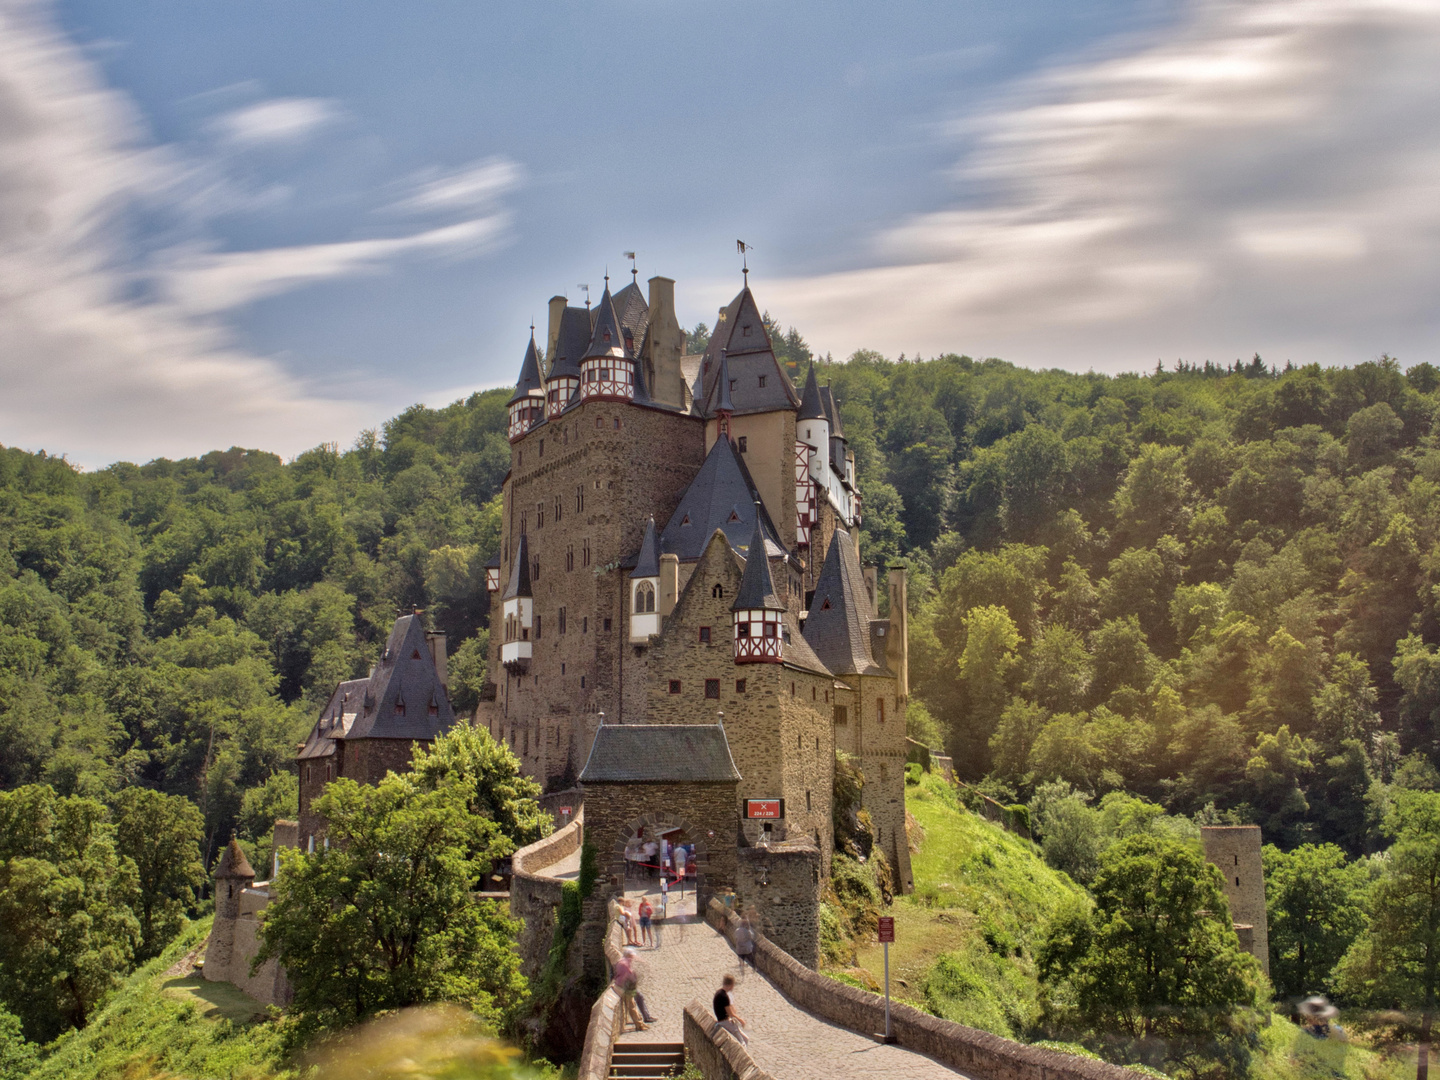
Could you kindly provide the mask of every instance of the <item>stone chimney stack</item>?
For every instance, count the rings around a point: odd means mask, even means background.
[[[863,567],[863,574],[865,586],[872,610],[878,615],[878,598],[877,594],[878,582],[878,567],[872,564]]]
[[[439,680],[448,693],[449,688],[448,678],[447,638],[445,632],[435,631],[427,631],[425,635]]]
[[[678,574],[678,556],[674,554],[661,554],[660,561],[659,613],[663,619],[672,612],[677,602],[679,589]]]
[[[684,350],[685,339],[676,315],[674,296],[674,280],[660,276],[649,278],[649,319],[646,343],[647,359],[653,377],[650,393],[657,402],[679,408],[683,405],[683,378],[679,361]]]
[[[898,701],[903,704],[908,701],[908,633],[907,582],[906,569],[901,566],[893,566],[888,569],[890,632],[887,636],[886,664],[897,677],[896,692]]]
[[[556,295],[550,299],[548,307],[548,318],[547,343],[545,359],[545,375],[549,373],[553,366],[562,316],[568,302],[566,296]]]

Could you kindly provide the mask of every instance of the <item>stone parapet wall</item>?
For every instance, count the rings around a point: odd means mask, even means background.
[[[602,945],[606,966],[606,986],[593,1007],[580,1059],[577,1080],[606,1080],[609,1074],[614,1045],[623,1028],[624,1016],[620,992],[609,982],[609,970],[620,960],[623,941],[623,933],[617,919],[619,904],[612,900],[606,903],[607,920]]]
[[[261,946],[259,915],[270,902],[270,894],[261,882],[259,887],[246,887],[238,897],[238,917],[216,916],[207,945],[202,972],[207,981],[228,982],[263,1004],[285,1007],[292,1000],[293,990],[283,969],[275,960],[266,961],[252,976],[251,965]]]
[[[546,876],[543,870],[574,854],[583,842],[583,814],[569,825],[536,842],[518,850],[512,858],[513,875],[510,896],[511,915],[524,921],[518,940],[523,972],[528,979],[535,979],[544,968],[553,937],[558,908],[561,900],[563,882],[557,878]]]
[[[739,849],[735,907],[748,915],[754,913],[752,928],[811,969],[819,966],[819,910],[822,876],[822,853],[811,844],[794,841],[769,847]]]
[[[923,1013],[909,1005],[891,1002],[891,1029],[898,1045],[933,1058],[975,1080],[1141,1080],[1143,1074],[1104,1062],[1029,1046]],[[851,1031],[869,1036],[884,1030],[885,998],[841,983],[810,970],[765,938],[756,942],[755,964],[793,1004]],[[716,900],[706,910],[707,922],[730,937],[739,919]]]
[[[705,1080],[774,1080],[772,1075],[758,1067],[748,1053],[730,1033],[719,1027],[715,1017],[697,1000],[693,1000],[684,1008],[683,1025],[683,1039],[688,1060],[699,1068]]]

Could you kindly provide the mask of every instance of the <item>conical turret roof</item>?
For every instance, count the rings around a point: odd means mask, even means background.
[[[626,353],[623,331],[616,313],[611,295],[607,285],[598,306],[594,329],[584,358],[599,357],[609,357],[626,358]]]
[[[254,879],[255,874],[237,840],[232,838],[222,854],[215,873],[216,879]]]
[[[760,522],[760,508],[757,503],[756,522],[751,542],[747,551],[745,568],[732,610],[783,610],[783,606],[775,593],[764,537]]]
[[[815,373],[815,365],[812,358],[803,391],[800,408],[797,418],[800,421],[820,419],[826,419],[826,415]]]
[[[502,595],[502,601],[518,598],[527,598],[532,596],[527,537],[522,532],[512,565],[512,571],[507,587]]]
[[[648,520],[636,566],[630,575],[631,579],[659,577],[659,545],[654,519],[652,515]]]
[[[526,351],[521,370],[514,394],[507,404],[512,405],[530,396],[539,396],[543,394],[540,372],[538,352],[532,330],[530,341]]]
[[[816,585],[811,606],[804,625],[803,636],[827,668],[837,674],[873,674],[879,671],[872,654],[870,639],[870,622],[874,615],[853,540],[845,530],[835,530]]]
[[[585,308],[567,307],[562,314],[555,348],[556,356],[552,358],[551,368],[546,381],[565,377],[580,379],[580,361],[585,355],[592,333],[590,318]]]

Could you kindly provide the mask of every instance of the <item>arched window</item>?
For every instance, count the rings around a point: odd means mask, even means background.
[[[721,599],[724,597],[724,588],[722,584],[716,583],[712,588],[712,598]]]
[[[655,609],[655,593],[653,585],[647,581],[642,581],[636,587],[634,595],[634,613],[638,614],[653,613]]]

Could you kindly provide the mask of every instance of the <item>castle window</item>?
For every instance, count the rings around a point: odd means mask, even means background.
[[[712,588],[712,598],[719,599],[724,599],[724,589],[723,584],[717,583]]]
[[[708,699],[718,700],[720,696],[720,679],[705,679],[705,698]]]
[[[545,443],[545,439],[539,440],[539,445],[538,456],[543,457],[544,453]]]
[[[691,523],[689,515],[687,514],[682,518],[681,525],[684,526],[689,526]]]
[[[537,519],[536,524],[537,530],[543,528],[544,522],[544,505],[542,501],[537,504]]]
[[[758,378],[758,384],[760,388],[765,388],[767,383],[767,375],[760,375]]]
[[[812,792],[808,789],[806,792],[806,801],[807,811],[812,811]]]
[[[708,644],[711,642],[711,627],[707,626],[703,626],[699,628],[699,643]]]
[[[588,616],[582,618],[582,634],[588,634]]]
[[[776,623],[765,622],[764,624],[764,637],[768,639],[772,639],[776,637]]]
[[[803,735],[797,734],[797,750],[803,749]]]
[[[812,686],[812,701],[817,700],[818,693],[817,688]]]
[[[655,592],[652,584],[647,581],[641,581],[636,587],[634,595],[634,613],[638,614],[653,613],[655,609]]]
[[[394,710],[397,715],[404,716],[406,708],[405,703],[401,697],[397,697],[394,706]]]
[[[792,681],[790,685],[790,692],[793,699],[796,695],[795,683]]]
[[[885,699],[883,698],[877,698],[877,710],[878,720],[881,724],[885,722]]]
[[[567,545],[566,556],[566,572],[573,571],[574,565],[574,554],[573,545]]]
[[[582,565],[588,567],[591,562],[591,556],[590,543],[587,538],[582,545]]]
[[[532,559],[531,568],[531,575],[532,581],[538,581],[540,574],[540,565],[538,557]]]
[[[580,681],[580,685],[583,690],[586,686],[586,676],[582,675]]]
[[[844,725],[848,723],[848,710],[847,706],[836,704],[834,707],[834,723],[838,725]]]
[[[738,439],[738,450],[742,453],[746,453],[748,449],[747,436],[740,436]]]
[[[584,492],[583,485],[577,485],[575,492],[575,509],[576,513],[583,513],[583,508]]]
[[[607,632],[611,631],[612,625],[612,620],[609,618],[605,618],[603,622],[603,630]]]
[[[744,694],[746,691],[746,679],[737,679],[735,685],[735,692],[738,694]]]
[[[831,605],[830,600],[828,596],[822,601],[821,609],[819,610],[825,611],[831,609]]]
[[[427,710],[428,715],[432,717],[438,716],[439,709],[436,700],[432,697],[428,705]]]
[[[742,324],[742,336],[749,336],[750,334],[751,324]]]
[[[603,426],[603,421],[601,417],[597,416],[595,421],[595,425],[598,430]],[[591,376],[592,372],[587,372],[587,381],[589,381],[589,377]]]
[[[534,618],[534,639],[538,641],[541,637],[542,615],[536,614]]]
[[[737,383],[737,379],[729,379],[729,388],[732,393],[736,390]]]
[[[561,606],[558,610],[558,633],[564,635],[567,631],[566,608]],[[562,675],[563,673],[563,663],[562,665]]]
[[[681,693],[681,680],[669,680],[669,694],[677,694]]]
[[[615,430],[620,430],[622,426],[621,418],[617,417],[613,421],[613,426]]]
[[[566,674],[566,667],[567,667],[566,663],[562,662],[561,667],[561,672],[562,676]]]
[[[737,636],[742,639],[748,639],[750,636],[750,624],[747,622],[740,622],[736,628]]]
[[[563,507],[563,499],[557,495],[554,499],[554,519],[557,524],[562,519]]]
[[[820,741],[817,735],[815,738],[815,750],[818,752],[820,749]]]

